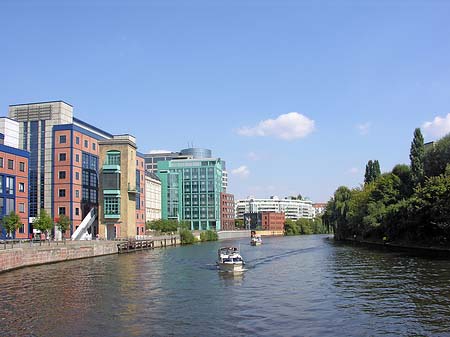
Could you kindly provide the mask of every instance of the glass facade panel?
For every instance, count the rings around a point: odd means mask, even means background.
[[[119,165],[120,167],[120,152],[118,151],[108,151],[107,154],[106,164],[109,165]]]
[[[104,214],[107,215],[120,215],[120,198],[115,196],[114,197],[110,196],[105,196],[104,201]]]
[[[6,177],[5,182],[5,193],[10,195],[14,195],[15,186],[15,182],[13,177]]]

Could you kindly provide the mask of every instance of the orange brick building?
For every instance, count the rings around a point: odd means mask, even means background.
[[[16,238],[29,238],[30,233],[32,233],[31,227],[28,220],[29,213],[28,204],[28,167],[29,153],[25,151],[9,146],[3,145],[2,142],[4,135],[0,133],[0,218],[9,214],[12,210],[19,215],[22,224],[13,236]],[[0,223],[0,238],[7,238],[9,235]]]
[[[259,212],[259,216],[258,217],[260,221],[262,230],[279,231],[284,231],[285,215],[284,213],[270,212],[266,212],[262,211],[264,212]]]

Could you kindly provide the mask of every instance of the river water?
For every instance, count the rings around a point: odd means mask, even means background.
[[[0,274],[0,336],[432,336],[450,336],[450,260],[417,256],[334,243],[325,236],[301,236],[264,238],[264,245],[251,247],[247,238],[96,258],[28,268]],[[214,265],[218,248],[224,245],[240,245],[242,255],[247,262],[247,270],[241,275],[224,274],[217,271]]]

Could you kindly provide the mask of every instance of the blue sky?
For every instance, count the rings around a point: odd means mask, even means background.
[[[156,149],[180,150],[191,143],[198,147],[212,148],[214,155],[227,160],[231,191],[237,197],[303,194],[318,202],[326,201],[339,185],[357,186],[362,182],[365,165],[369,159],[379,159],[383,171],[388,171],[397,163],[408,163],[409,147],[415,127],[424,127],[425,140],[435,140],[450,130],[450,1],[233,1],[209,0],[169,1],[39,1],[3,0],[0,5],[0,106],[5,116],[9,104],[62,99],[74,106],[75,116],[113,133],[130,133],[136,136],[141,153]]]

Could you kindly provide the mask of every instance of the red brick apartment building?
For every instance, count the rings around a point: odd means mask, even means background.
[[[222,192],[220,195],[220,209],[221,213],[220,216],[221,226],[221,230],[235,230],[235,218],[234,199],[234,195]]]
[[[263,230],[278,231],[284,231],[285,215],[284,213],[271,212],[267,212],[261,211],[259,216],[260,216],[261,229]]]
[[[3,144],[4,135],[0,132],[0,219],[14,211],[19,215],[22,224],[12,237],[18,238],[28,238],[32,230],[28,220],[29,215],[28,202],[28,167],[29,153],[25,151],[9,146]],[[4,239],[10,236],[0,224],[0,238]]]

